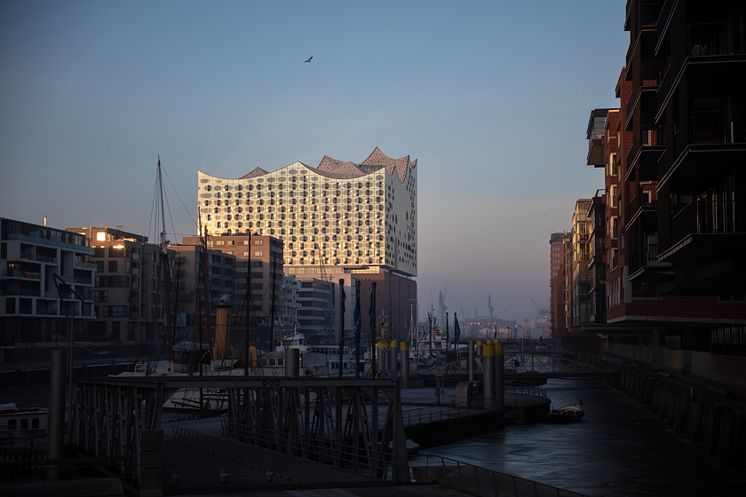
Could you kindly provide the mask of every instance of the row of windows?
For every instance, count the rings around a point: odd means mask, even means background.
[[[364,258],[366,257],[352,257],[336,258],[332,259],[328,258],[322,260],[313,258],[309,259],[303,257],[295,258],[284,258],[284,263],[292,265],[293,264],[323,264],[327,265],[350,264],[384,264],[384,258],[380,257],[376,258],[372,257]]]
[[[363,222],[348,222],[345,224],[336,223],[335,227],[330,227],[328,232],[326,226],[318,228],[310,224],[297,224],[294,222],[286,224],[281,222],[277,223],[259,221],[244,223],[240,221],[235,221],[231,223],[218,220],[213,227],[208,226],[213,232],[215,228],[232,228],[231,224],[234,222],[237,228],[260,228],[264,227],[269,228],[279,227],[278,233],[284,234],[294,234],[297,232],[303,235],[307,230],[309,234],[346,233],[351,233],[357,235],[366,234],[380,234],[382,231],[380,226],[372,227],[366,222],[367,228],[363,228]],[[209,214],[207,221],[213,221]],[[288,228],[286,232],[285,227]]]
[[[374,210],[374,204],[378,204],[378,210],[383,210],[383,205],[377,200],[359,198],[354,203],[352,198],[335,198],[330,202],[333,204],[330,209],[328,198],[318,202],[315,198],[305,202],[292,199],[292,201],[283,203],[281,197],[277,204],[280,208],[280,212],[285,212],[287,207],[288,212],[298,211],[305,212],[308,205],[313,206],[308,210],[316,212],[320,211],[318,204],[324,204],[323,212],[342,210],[346,212],[352,210],[353,205],[348,205],[343,208],[336,205],[338,203],[355,204],[355,211],[365,210],[363,206],[367,206],[367,210]],[[240,206],[242,201],[236,200],[232,203],[228,200],[223,201],[219,200],[212,201],[208,199],[203,199],[202,203],[204,207],[208,207],[212,205],[219,207],[229,207],[234,204],[239,211],[244,208]],[[246,202],[248,212],[252,212],[254,207],[258,211],[262,211],[265,204],[265,199],[256,199]],[[275,202],[274,198],[270,198],[266,203],[268,211],[273,210],[268,206],[275,206]],[[298,207],[292,208],[288,206],[297,205]]]
[[[221,185],[219,180],[212,183],[203,179],[203,183],[208,183],[203,187],[207,191],[221,191],[229,192],[233,190],[240,192],[245,190],[250,191],[256,189],[261,191],[265,178],[257,178],[256,185],[250,184],[245,186],[241,184],[235,185],[235,188],[230,184]],[[331,183],[327,182],[317,186],[322,187],[326,190],[331,189],[350,189],[355,188],[360,189],[364,188],[369,189],[373,187],[383,188],[383,184],[382,177],[378,177],[379,181],[375,184],[371,185],[370,181],[353,183],[354,182],[339,182]],[[290,183],[287,188],[296,188],[297,177],[291,176],[288,183],[284,178],[278,182],[277,189],[283,189],[284,185]],[[266,179],[266,185],[267,189],[271,189],[276,178],[270,177]],[[315,189],[318,178],[314,177],[311,183],[311,188]],[[304,177],[302,188],[308,188],[308,183]]]
[[[241,216],[242,211],[239,207],[234,214],[230,207],[226,208],[214,208],[212,214],[208,208],[202,208],[201,212],[209,215],[214,214],[218,215],[222,214],[240,219],[242,217],[247,220],[254,217],[260,220],[269,219],[281,219],[325,221],[345,219],[349,220],[356,219],[360,220],[365,219],[369,221],[373,219],[382,220],[384,215],[380,212],[375,214],[368,212],[363,216],[363,211],[358,211],[356,214],[348,211],[338,212],[332,215],[325,215],[313,213],[309,214],[305,213],[297,213],[293,212],[286,214],[282,210],[280,214],[276,214],[269,209],[267,215],[258,210],[256,215],[245,214]]]

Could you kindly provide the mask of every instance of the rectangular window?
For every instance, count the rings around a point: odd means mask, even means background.
[[[616,153],[610,153],[609,158],[609,175],[611,176],[615,176],[618,174],[618,170],[617,155]]]
[[[255,251],[254,254],[255,257],[262,257],[263,255],[263,251]]]
[[[114,273],[118,272],[118,268],[117,261],[115,260],[110,260],[108,263],[108,272],[113,273]]]
[[[612,185],[610,186],[609,195],[609,205],[612,209],[617,207],[617,185]]]
[[[611,238],[615,239],[618,238],[618,234],[619,230],[618,225],[618,217],[616,216],[611,216],[610,221],[610,229],[609,231]]]

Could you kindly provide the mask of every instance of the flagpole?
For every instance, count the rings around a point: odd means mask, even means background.
[[[354,338],[355,344],[355,375],[356,379],[359,378],[360,368],[360,352],[361,330],[360,300],[361,281],[356,279],[355,284],[355,301],[354,316],[355,334]]]
[[[446,363],[448,359],[448,354],[450,347],[449,348],[450,343],[449,326],[449,313],[447,312],[445,313],[446,341]]]
[[[371,352],[371,371],[372,377],[376,377],[376,303],[376,298],[377,282],[371,282],[371,289],[369,307],[370,330]]]
[[[338,370],[339,379],[343,377],[343,363],[344,341],[344,327],[345,305],[344,279],[339,278],[339,296],[340,300],[339,315],[339,338],[338,353],[339,357]]]

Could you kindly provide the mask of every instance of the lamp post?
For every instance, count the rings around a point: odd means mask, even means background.
[[[62,279],[57,273],[53,273],[52,277],[57,290],[60,303],[60,312],[62,306],[63,300],[68,300],[67,317],[68,315],[68,329],[66,342],[67,356],[66,362],[67,378],[67,384],[66,401],[68,408],[68,421],[72,416],[73,391],[72,387],[73,381],[73,345],[74,317],[73,298],[77,298],[80,302],[82,315],[82,307],[86,300],[75,291],[73,287]]]

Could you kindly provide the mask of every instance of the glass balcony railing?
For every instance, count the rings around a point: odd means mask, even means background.
[[[691,24],[687,28],[687,55],[694,57],[703,57],[737,55],[746,55],[746,22],[712,22]]]
[[[720,197],[712,196],[706,196],[697,199],[687,205],[674,215],[672,222],[672,241],[675,243],[691,234],[718,234],[741,233],[746,231],[746,224],[738,214],[743,211],[744,203],[735,200],[732,196],[721,194]]]
[[[691,144],[746,143],[746,110],[722,110],[700,111],[690,112],[689,119],[689,138]]]
[[[646,3],[641,6],[641,26],[657,26],[658,20],[663,2],[656,2],[654,3]]]

